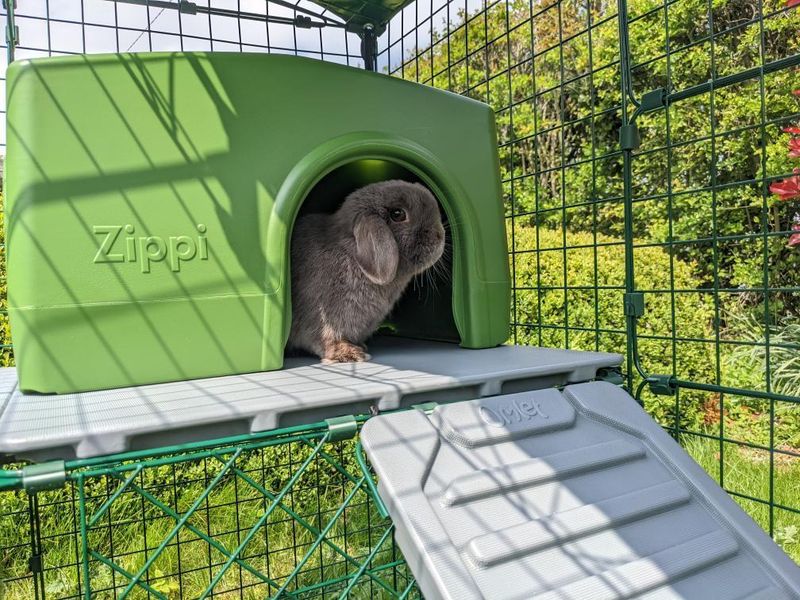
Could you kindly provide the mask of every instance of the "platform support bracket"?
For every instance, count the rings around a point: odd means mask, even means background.
[[[651,375],[647,381],[651,392],[656,395],[675,395],[677,388],[677,384],[673,375]]]
[[[596,376],[598,380],[606,381],[619,386],[624,384],[624,376],[620,369],[616,368],[604,368],[598,370]]]
[[[329,434],[329,441],[334,442],[353,438],[356,434],[358,430],[358,425],[354,416],[350,415],[331,418],[325,420],[328,426]]]
[[[624,314],[627,316],[639,317],[643,315],[645,306],[644,299],[644,294],[641,292],[631,292],[624,294]]]
[[[66,472],[65,461],[59,460],[29,465],[22,467],[22,478],[23,488],[30,494],[34,494],[39,491],[57,489],[63,487],[66,481]]]

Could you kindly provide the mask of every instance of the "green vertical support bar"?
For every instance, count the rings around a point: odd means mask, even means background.
[[[83,596],[85,600],[91,600],[91,589],[90,580],[87,526],[86,499],[84,477],[78,474],[77,481],[78,489],[79,515],[80,527],[81,549],[83,584]]]
[[[714,322],[715,376],[715,384],[719,386],[722,382],[721,363],[721,343],[720,326],[721,328],[719,261],[718,189],[717,166],[716,89],[712,86],[710,93],[710,109],[709,114],[711,138],[711,169],[712,221],[712,246]],[[719,393],[719,465],[718,474],[720,486],[724,486],[724,410],[725,394]],[[712,74],[716,74],[717,70],[716,51],[716,41],[712,35],[710,42],[710,65]],[[714,5],[713,0],[707,0],[707,8],[709,25],[711,32],[716,30],[714,18]],[[676,394],[676,415],[675,420],[676,438],[680,440],[677,432],[680,426],[679,418],[680,414],[680,394]],[[675,290],[672,284],[671,289]]]
[[[763,17],[759,21],[759,56],[758,75],[760,99],[761,172],[762,182],[762,235],[763,245],[762,282],[764,298],[764,340],[765,390],[769,396],[769,493],[768,512],[769,534],[774,537],[775,529],[775,398],[772,391],[771,341],[770,287],[769,264],[769,208],[768,204],[769,190],[766,180],[768,168],[767,143],[768,138],[765,126],[767,120],[765,78],[764,74],[766,35]],[[763,0],[758,0],[757,4],[760,15],[765,11]]]
[[[626,0],[618,0],[618,23],[620,43],[621,99],[621,111],[622,125],[620,129],[620,145],[623,156],[623,189],[624,223],[625,273],[625,290],[628,295],[635,291],[633,248],[632,180],[632,152],[639,144],[638,129],[631,122],[629,112],[629,100],[633,100],[630,88],[630,58],[629,53],[627,5]],[[626,313],[626,367],[629,374],[628,391],[632,392],[632,377],[636,360],[635,346],[636,342],[636,316]]]
[[[593,272],[594,323],[595,327],[594,338],[594,351],[600,351],[600,315],[599,272],[600,274],[598,255],[598,204],[597,199],[598,195],[597,176],[597,154],[596,105],[592,102],[591,111],[591,126],[590,130],[591,148],[591,178],[592,184],[591,195],[592,201]],[[588,58],[589,70],[593,87],[595,67],[593,48],[594,10],[587,11]]]
[[[15,48],[18,43],[18,30],[15,21],[16,0],[3,0],[3,7],[7,10],[6,19],[6,31],[7,53],[7,63],[9,64],[13,62],[15,57]]]
[[[670,266],[669,270],[670,284],[670,322],[672,331],[677,331],[675,284],[674,285],[675,257],[672,248],[674,237],[673,206],[674,200],[672,182],[672,161],[673,157],[671,119],[668,101],[668,93],[664,90],[663,104],[665,108],[665,141],[667,148],[667,213]],[[670,4],[665,1],[664,10],[664,27],[665,31],[667,80],[668,86],[672,79],[672,56],[669,12]],[[670,343],[671,356],[672,364],[677,364],[677,345],[675,336],[672,336]],[[678,415],[680,395],[675,393],[675,414]],[[675,428],[672,433],[677,438],[678,432]],[[637,400],[643,405],[642,400],[637,396]]]
[[[517,281],[515,253],[516,243],[516,209],[514,168],[515,170],[515,153],[512,146],[512,150],[510,154],[511,175],[510,184],[511,208],[510,215],[511,227],[510,262],[512,290],[516,288]],[[512,292],[511,298],[512,302],[511,310],[512,316],[511,322],[512,326],[511,334],[514,345],[518,344],[518,327],[517,294]],[[505,20],[506,58],[509,65],[513,64],[511,45],[508,40],[508,33],[511,29],[509,18],[509,0],[506,0]],[[513,81],[510,68],[506,72],[508,94],[507,101],[510,107],[513,103]],[[509,111],[510,129],[514,131],[514,113],[513,109]]]
[[[559,187],[561,222],[561,243],[562,247],[561,254],[562,261],[561,270],[564,313],[564,333],[563,344],[564,348],[570,348],[569,306],[568,283],[569,279],[568,272],[568,257],[566,195],[566,180],[565,125],[567,120],[564,94],[562,94],[559,100],[558,134],[559,138],[559,155],[558,159],[560,180]],[[566,84],[567,78],[564,65],[564,52],[563,43],[560,43],[558,49],[559,71],[559,86],[562,90]],[[563,15],[562,2],[557,2],[559,40],[564,38]]]

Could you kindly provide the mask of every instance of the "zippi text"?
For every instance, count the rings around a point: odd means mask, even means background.
[[[165,238],[151,235],[141,236],[134,236],[135,228],[132,224],[122,225],[97,225],[93,227],[94,234],[103,237],[94,259],[94,263],[138,263],[142,273],[150,273],[152,264],[165,261],[173,272],[180,272],[182,263],[193,259],[208,260],[208,243],[205,235],[207,228],[202,224],[195,225],[198,233],[196,238],[184,235]],[[129,235],[122,236],[123,231]]]

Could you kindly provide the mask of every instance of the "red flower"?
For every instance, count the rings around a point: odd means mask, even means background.
[[[786,179],[774,182],[769,187],[769,192],[778,196],[780,200],[785,201],[800,198],[800,168],[794,168],[794,175]]]
[[[790,8],[800,5],[800,0],[787,0],[786,5],[789,9]]]
[[[794,137],[789,140],[789,157],[796,158],[800,158],[800,137]]]
[[[800,89],[796,89],[798,90],[793,90],[792,94],[793,93],[796,96],[800,96]]]
[[[783,132],[788,133],[794,135],[800,135],[800,127],[796,126],[790,126],[788,127],[784,127],[782,130]],[[800,0],[797,1],[800,3]]]
[[[793,219],[793,223],[791,227],[791,231],[794,232],[789,237],[787,245],[790,247],[796,247],[800,246],[800,213],[796,213]]]

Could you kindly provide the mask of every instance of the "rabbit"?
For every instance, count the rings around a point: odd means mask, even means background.
[[[317,355],[326,364],[370,360],[364,342],[382,323],[413,277],[434,265],[442,255],[445,243],[445,233],[437,202],[431,192],[421,184],[390,180],[368,185],[349,194],[334,214],[311,214],[298,218],[292,235],[291,250],[291,289],[293,317],[287,346],[289,350],[302,350]]]

